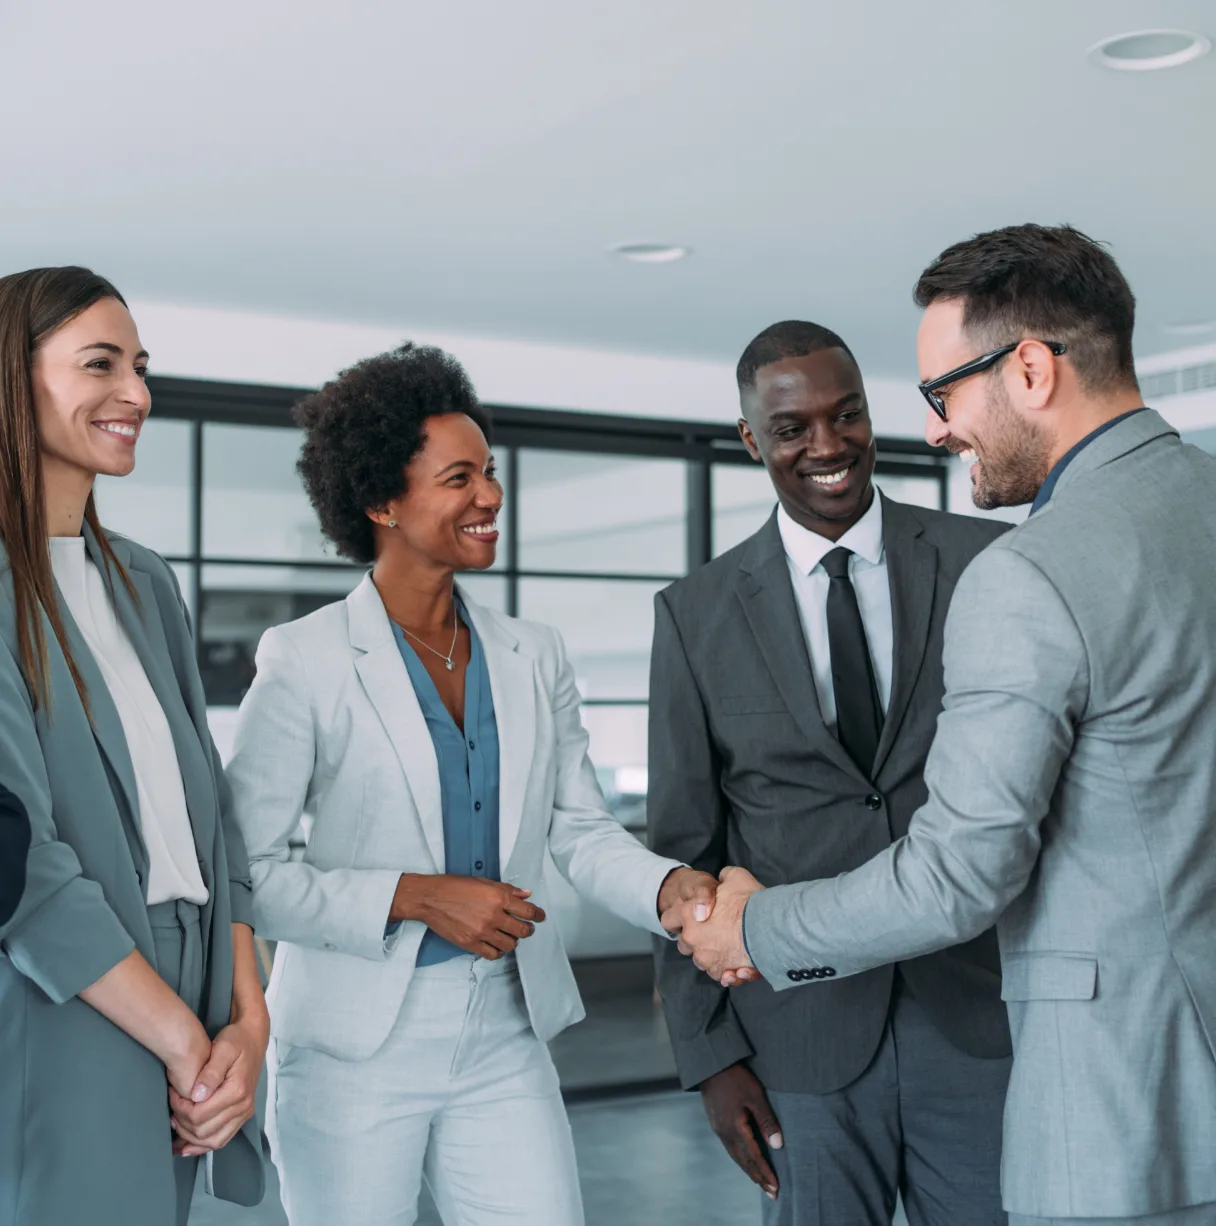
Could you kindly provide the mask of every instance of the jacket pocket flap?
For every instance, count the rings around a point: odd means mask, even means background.
[[[1002,960],[1002,999],[1006,1001],[1050,1000],[1091,1000],[1095,997],[1098,965],[1096,958],[1080,954],[1058,953],[1010,954]]]
[[[781,696],[775,693],[725,697],[720,700],[720,706],[723,713],[729,715],[742,715],[768,713],[787,713],[787,707]]]

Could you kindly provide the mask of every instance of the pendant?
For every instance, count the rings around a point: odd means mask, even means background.
[[[454,671],[454,666],[453,662],[451,658],[445,658],[445,666],[448,671]]]

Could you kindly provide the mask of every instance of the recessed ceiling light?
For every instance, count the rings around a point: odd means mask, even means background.
[[[684,246],[642,242],[618,243],[609,249],[611,253],[630,262],[654,264],[674,262],[686,257],[690,253],[690,249]]]
[[[1118,71],[1149,71],[1175,67],[1199,58],[1211,50],[1212,44],[1210,39],[1198,33],[1172,29],[1150,29],[1113,36],[1102,40],[1089,49],[1088,54],[1101,66]]]
[[[1162,325],[1162,331],[1172,335],[1189,337],[1216,331],[1216,319],[1211,320],[1175,323]]]

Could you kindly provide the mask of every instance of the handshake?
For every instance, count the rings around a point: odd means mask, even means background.
[[[743,911],[750,896],[765,887],[743,868],[727,867],[716,880],[711,874],[687,868],[677,869],[666,878],[660,891],[658,906],[662,926],[670,934],[679,938],[680,953],[691,956],[695,965],[723,986],[734,986],[762,978],[748,956],[743,937]]]

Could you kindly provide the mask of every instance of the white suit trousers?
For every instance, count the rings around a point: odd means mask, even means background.
[[[273,1044],[268,1128],[290,1226],[414,1226],[422,1181],[425,1177],[446,1226],[583,1226],[583,1214],[571,1134],[549,1050],[532,1032],[514,957],[494,963],[467,956],[417,970],[398,1019],[384,1046],[366,1061],[348,1063],[310,1049]]]

